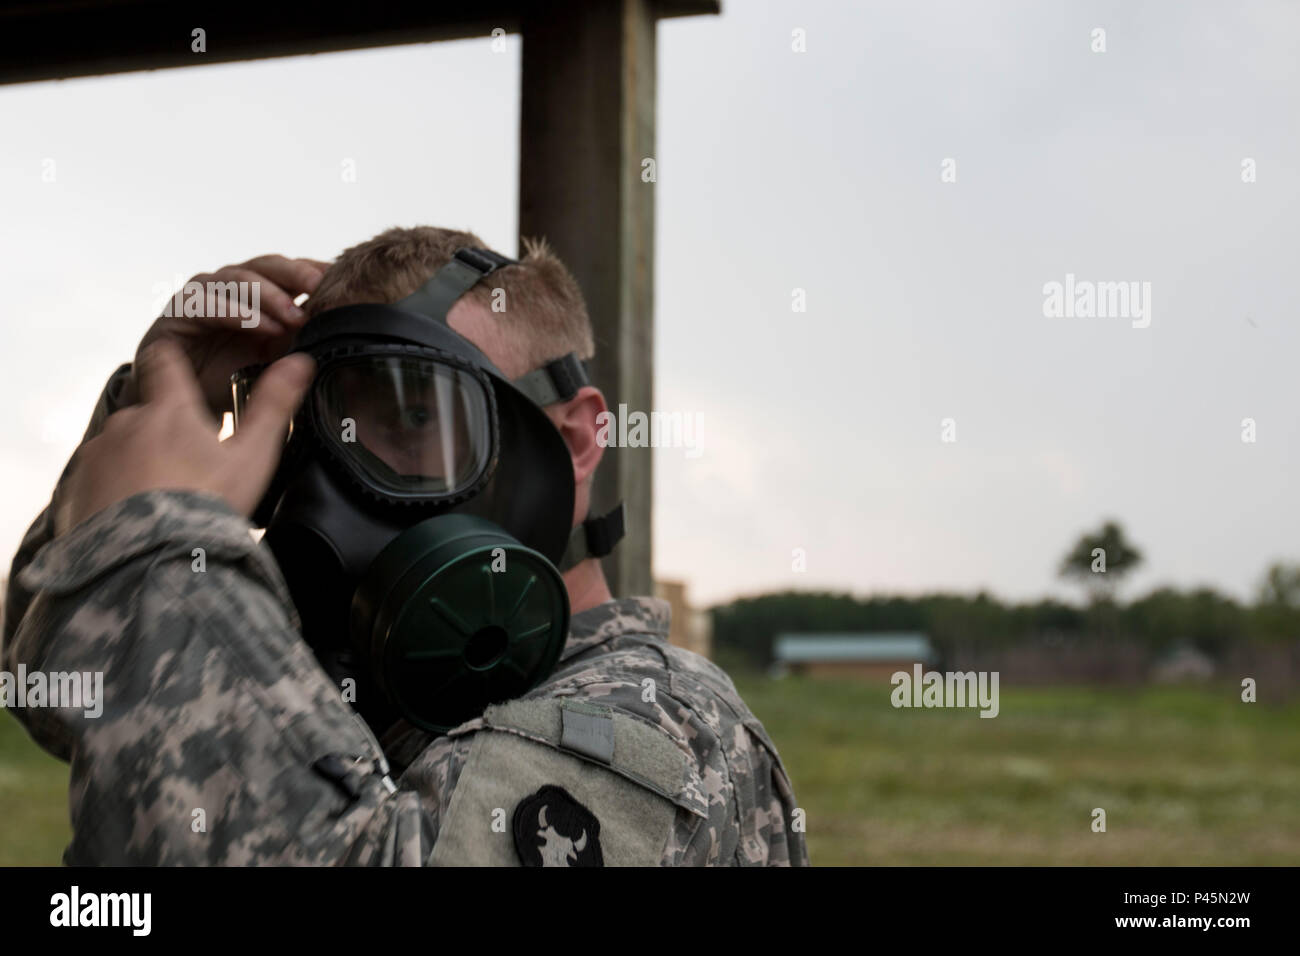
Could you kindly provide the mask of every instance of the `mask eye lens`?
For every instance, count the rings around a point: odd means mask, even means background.
[[[315,387],[319,427],[337,453],[381,490],[404,495],[452,495],[472,485],[481,477],[491,459],[492,443],[491,421],[485,387],[479,378],[463,370],[428,358],[405,356],[388,357],[377,356],[348,361],[323,370]]]

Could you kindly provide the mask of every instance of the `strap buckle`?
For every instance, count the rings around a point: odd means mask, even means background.
[[[471,247],[462,247],[455,252],[453,257],[475,269],[485,277],[493,272],[498,268],[511,264],[516,264],[516,260],[510,259],[491,250]]]
[[[624,509],[621,502],[609,512],[599,517],[589,517],[572,531],[566,550],[559,566],[560,572],[565,572],[590,557],[603,557],[609,554],[625,534]]]
[[[579,390],[590,382],[586,363],[574,353],[568,353],[514,380],[512,384],[540,407],[571,399]]]

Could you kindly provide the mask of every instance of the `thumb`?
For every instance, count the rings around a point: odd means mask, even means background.
[[[285,433],[315,374],[315,362],[306,354],[296,353],[276,361],[259,376],[238,431],[227,442],[238,449],[250,477],[255,477],[258,487],[254,505],[269,481],[282,452]]]

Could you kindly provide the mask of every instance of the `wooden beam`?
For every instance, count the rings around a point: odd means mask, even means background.
[[[545,0],[487,0],[384,4],[316,4],[268,3],[263,0],[230,0],[205,4],[178,3],[173,0],[0,0],[0,84],[65,78],[394,45],[490,36],[494,27],[517,33],[524,15],[536,8],[538,18],[548,15]],[[719,12],[718,0],[657,0],[656,16],[670,17]],[[192,31],[197,27],[206,31],[206,53],[192,53]],[[615,0],[591,0],[585,7],[594,11]]]
[[[291,5],[237,0],[196,8],[186,4],[148,0],[65,0],[48,4],[0,3],[0,84],[224,62],[491,35],[493,27],[518,30],[518,2],[492,0],[442,7],[435,4],[323,4],[308,10]],[[206,53],[191,51],[193,29],[202,28],[206,35]]]
[[[613,0],[600,4],[560,0],[523,20],[519,230],[523,236],[545,236],[574,273],[585,294],[595,330],[597,353],[592,366],[595,380],[615,412],[620,404],[648,414],[653,406],[653,285],[654,183],[642,182],[642,162],[655,156],[655,6],[648,0]],[[652,462],[649,448],[608,448],[596,477],[592,508],[602,511],[622,499],[626,508],[627,538],[606,561],[606,572],[614,595],[651,595],[651,522]]]

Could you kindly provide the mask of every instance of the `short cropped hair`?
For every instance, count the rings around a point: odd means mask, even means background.
[[[574,351],[582,359],[592,359],[595,349],[592,325],[578,282],[544,240],[523,239],[524,253],[518,264],[501,267],[466,294],[490,312],[512,344],[517,342],[528,370]],[[344,251],[334,262],[303,306],[310,316],[347,304],[396,302],[417,290],[462,247],[485,247],[484,242],[472,233],[426,226],[392,228]],[[505,295],[493,295],[500,288]]]

